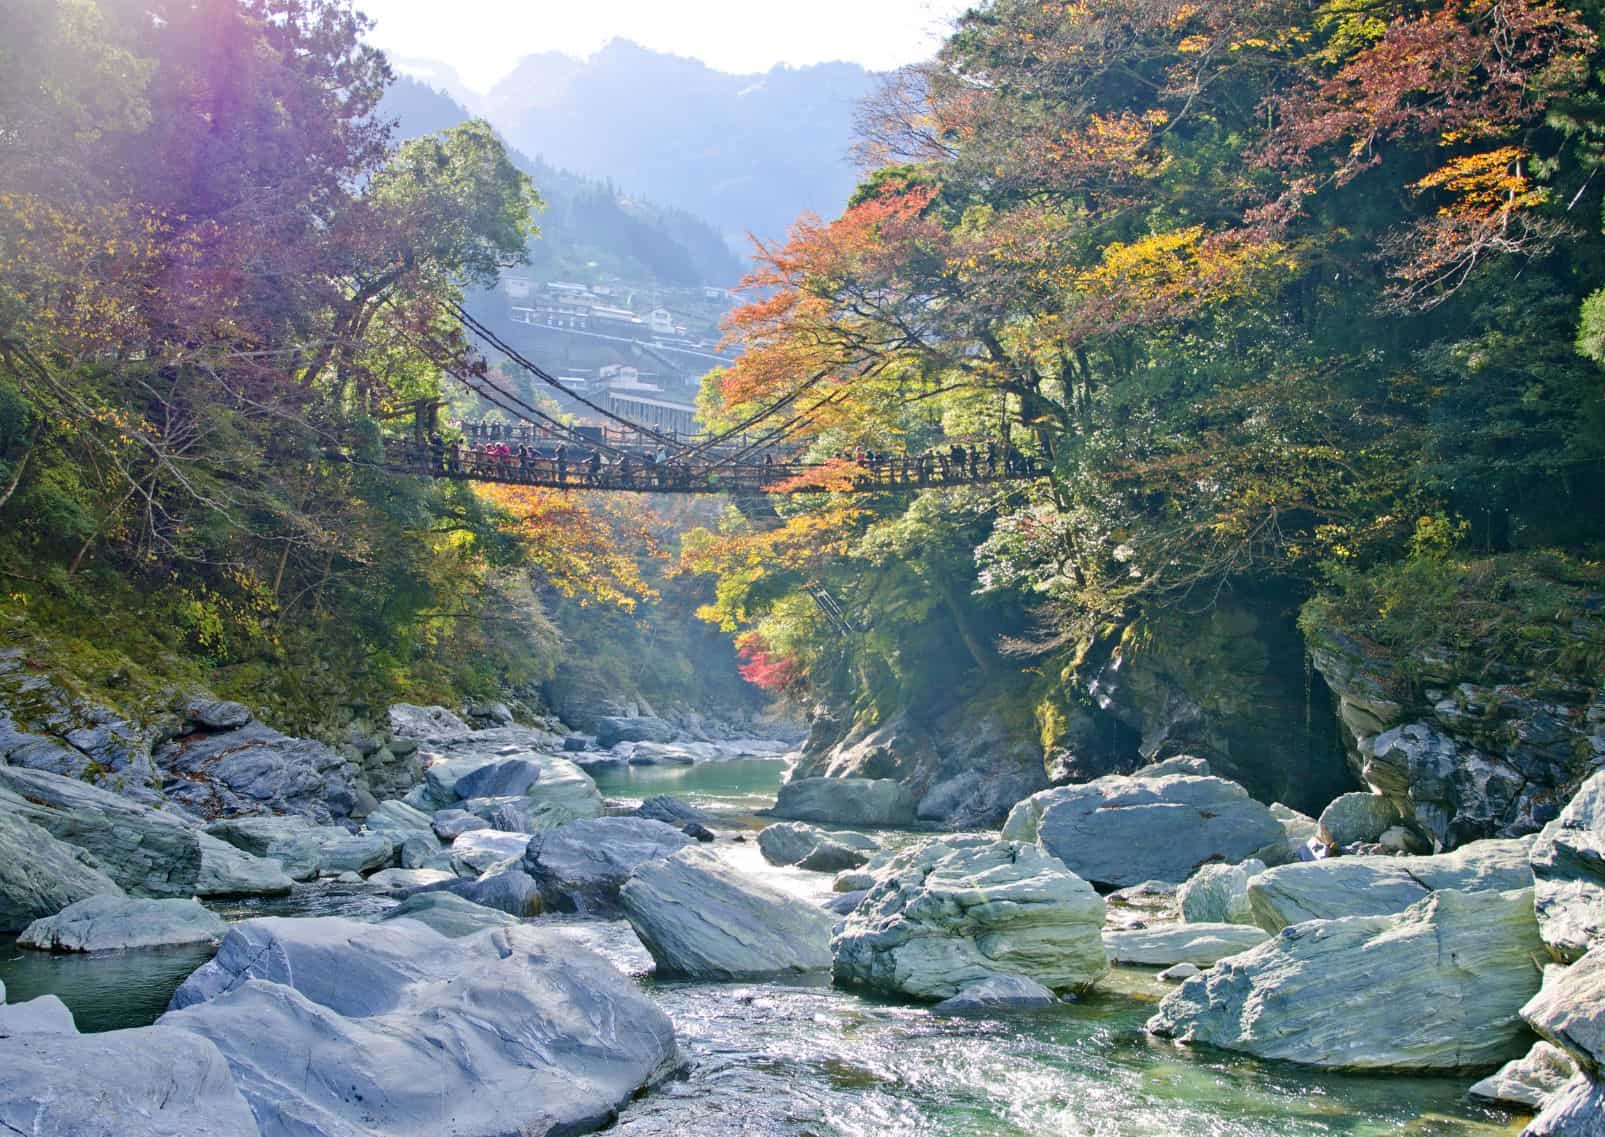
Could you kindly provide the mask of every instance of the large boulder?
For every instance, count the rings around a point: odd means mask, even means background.
[[[1043,791],[1015,806],[1004,827],[1003,837],[1013,840],[1034,840],[1078,875],[1097,885],[1117,888],[1152,880],[1184,882],[1205,863],[1237,863],[1255,856],[1278,855],[1285,860],[1285,835],[1281,823],[1239,785],[1221,778],[1184,775],[1137,777],[1110,775],[1092,782]]]
[[[221,1050],[266,1134],[302,1137],[538,1137],[585,1132],[603,1126],[640,1090],[669,1074],[677,1061],[672,1027],[666,1016],[626,977],[561,933],[532,927],[500,928],[453,940],[409,919],[377,924],[326,918],[254,920],[234,926],[217,957],[185,982],[159,1025],[213,1041]]]
[[[1256,926],[1228,923],[1185,923],[1145,928],[1105,931],[1103,940],[1111,961],[1120,964],[1165,967],[1187,962],[1206,969],[1220,960],[1257,946],[1269,938],[1266,932]]]
[[[1088,884],[1036,846],[976,837],[929,841],[897,855],[878,872],[875,885],[842,924],[832,943],[835,979],[848,985],[925,999],[948,999],[972,983],[997,975],[1021,975],[1056,991],[1077,991],[1089,987],[1109,969],[1101,935],[1105,903]]]
[[[688,847],[666,859],[644,861],[620,889],[620,903],[627,919],[656,963],[658,972],[665,976],[721,980],[750,979],[823,971],[831,966],[830,937],[834,919],[829,913],[747,877],[700,847]]]
[[[769,863],[781,866],[794,866],[810,871],[835,873],[864,866],[880,848],[878,842],[861,834],[846,832],[829,832],[801,822],[782,822],[767,827],[758,834],[758,843],[761,853]]]
[[[514,857],[494,864],[476,877],[459,879],[423,886],[428,891],[441,890],[448,891],[479,905],[495,909],[519,918],[531,917],[541,914],[544,904],[539,885],[524,869],[520,858]]]
[[[1319,819],[1319,835],[1327,845],[1341,847],[1357,843],[1375,844],[1384,832],[1399,824],[1403,815],[1394,801],[1379,794],[1360,792],[1343,794],[1332,801],[1322,812]]]
[[[461,879],[452,872],[442,869],[397,867],[384,869],[374,873],[364,882],[372,888],[394,893],[409,894],[423,887],[449,883]]]
[[[387,800],[382,802],[364,818],[364,826],[367,831],[390,834],[398,848],[406,838],[420,834],[434,835],[431,815],[413,807],[400,800]]]
[[[662,822],[681,829],[692,824],[706,825],[716,820],[712,815],[687,803],[682,799],[664,795],[647,798],[633,813],[637,817]]]
[[[286,874],[296,881],[310,880],[317,876],[320,868],[320,846],[322,830],[303,816],[251,816],[225,819],[211,823],[206,828],[207,833],[251,855],[279,861]]]
[[[1526,1132],[1534,1137],[1598,1137],[1605,1132],[1605,1084],[1600,1080],[1605,1059],[1605,947],[1590,950],[1570,966],[1547,978],[1540,992],[1522,1008],[1521,1014],[1535,1032],[1559,1049],[1577,1067],[1576,1077],[1544,1102],[1543,1111]]]
[[[1266,870],[1263,862],[1252,858],[1235,865],[1212,864],[1203,866],[1180,887],[1175,898],[1183,920],[1190,923],[1216,923],[1253,924],[1254,920],[1248,896],[1248,884],[1251,879]]]
[[[542,761],[529,756],[504,758],[472,769],[457,779],[454,788],[458,797],[465,800],[475,798],[520,796],[526,794],[541,778],[543,772]]]
[[[55,995],[45,995],[22,1003],[5,1004],[0,1000],[0,1038],[11,1035],[38,1033],[74,1035],[78,1032],[71,1010]]]
[[[459,938],[492,928],[519,924],[518,918],[502,911],[479,904],[448,891],[429,891],[413,894],[378,917],[379,922],[398,920],[415,920],[450,938]]]
[[[596,729],[597,746],[602,749],[609,749],[621,742],[650,742],[667,743],[675,736],[674,728],[662,719],[649,716],[624,717],[616,716],[606,716],[597,720]]]
[[[193,899],[142,899],[113,896],[95,896],[73,903],[58,913],[32,922],[18,940],[20,946],[59,952],[102,952],[182,945],[220,940],[227,929],[222,919]]]
[[[1277,867],[1250,879],[1246,890],[1255,922],[1270,932],[1307,920],[1397,913],[1414,904],[1435,890],[1452,889],[1464,891],[1506,891],[1531,887],[1532,875],[1527,863],[1529,840],[1498,839],[1471,843],[1451,853],[1417,857],[1364,856],[1336,858]]]
[[[901,783],[890,779],[814,777],[790,781],[781,787],[772,814],[781,818],[819,823],[878,827],[911,825],[915,819],[915,801],[909,789]]]
[[[287,736],[253,720],[235,729],[195,732],[167,742],[152,752],[153,761],[170,775],[164,787],[169,798],[200,816],[211,818],[258,813],[296,813],[323,824],[349,817],[356,805],[360,770],[340,753],[318,741]]]
[[[526,871],[535,879],[547,907],[557,911],[612,915],[618,913],[619,890],[638,866],[647,861],[666,858],[695,842],[670,824],[636,817],[606,817],[577,821],[531,837],[522,861]]]
[[[38,918],[48,916],[78,901],[95,896],[123,896],[123,890],[105,874],[85,862],[83,853],[7,809],[5,800],[0,799],[0,932],[15,932]]]
[[[188,1032],[157,1026],[86,1035],[70,1030],[0,1030],[0,1131],[37,1137],[260,1137],[262,1131],[235,1083],[224,1057],[213,1044]]]
[[[459,739],[470,734],[473,729],[457,715],[443,707],[398,703],[390,706],[388,716],[391,732],[399,738],[430,742]]]
[[[454,868],[461,876],[477,876],[492,867],[508,860],[522,858],[531,840],[528,834],[487,829],[476,829],[463,833],[454,840],[451,847],[451,857]]]
[[[1560,815],[1544,827],[1532,849],[1531,863],[1535,882],[1538,919],[1545,940],[1561,959],[1575,960],[1605,940],[1605,770],[1587,779]]]
[[[1532,909],[1532,889],[1503,892],[1438,891],[1399,914],[1312,921],[1294,925],[1260,946],[1222,961],[1168,996],[1148,1024],[1149,1031],[1187,1043],[1204,1043],[1265,1058],[1339,1069],[1446,1071],[1491,1066],[1524,1053],[1528,1036],[1517,1012],[1539,988],[1542,947]]]
[[[1576,1063],[1567,1053],[1546,1041],[1537,1041],[1525,1056],[1507,1063],[1497,1071],[1473,1084],[1467,1091],[1472,1098],[1496,1104],[1519,1107],[1537,1112],[1578,1074]]]
[[[59,840],[91,854],[97,867],[131,895],[152,897],[275,894],[289,891],[293,884],[276,863],[236,850],[177,817],[75,780],[38,771],[0,765],[0,812],[23,817]]]
[[[994,975],[967,985],[955,995],[938,1003],[932,1009],[933,1013],[949,1015],[982,1014],[1008,1011],[1041,1010],[1059,1005],[1059,999],[1052,991],[1035,981],[1016,975]]]
[[[327,876],[350,872],[362,874],[391,864],[395,851],[394,844],[388,834],[371,832],[353,834],[336,826],[318,832],[319,874]]]

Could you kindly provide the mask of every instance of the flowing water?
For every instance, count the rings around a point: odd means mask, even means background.
[[[942,1019],[915,1005],[863,998],[820,983],[708,984],[652,981],[649,959],[626,924],[559,917],[546,921],[640,978],[674,1021],[687,1063],[685,1073],[631,1106],[613,1131],[621,1137],[1141,1137],[1512,1137],[1521,1120],[1466,1100],[1467,1079],[1339,1076],[1188,1050],[1147,1038],[1140,1028],[1165,990],[1147,971],[1119,970],[1082,1002],[1030,1016]],[[106,957],[54,957],[20,950],[0,939],[0,975],[14,1001],[53,991],[72,1007],[83,1030],[147,1024],[205,952],[138,952]],[[693,766],[631,767],[597,772],[598,785],[609,798],[635,800],[666,792],[716,814],[725,831],[755,828],[754,810],[771,803],[785,763],[742,760]],[[357,887],[301,886],[291,898],[237,904],[223,911],[230,920],[268,914],[371,915],[392,903]],[[723,839],[714,847],[736,864],[801,897],[816,899],[829,889],[830,877],[766,865],[749,833],[745,842]]]

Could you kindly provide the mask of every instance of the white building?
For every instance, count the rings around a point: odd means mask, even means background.
[[[532,281],[526,278],[518,277],[503,277],[502,286],[509,299],[527,299],[535,289]]]
[[[652,332],[656,334],[674,334],[675,324],[672,313],[666,308],[656,308],[650,314],[650,324]]]

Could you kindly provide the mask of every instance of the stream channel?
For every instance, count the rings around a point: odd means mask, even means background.
[[[1469,1102],[1464,1091],[1473,1079],[1334,1075],[1180,1048],[1145,1037],[1141,1027],[1166,989],[1148,970],[1118,969],[1081,1002],[1039,1014],[953,1019],[935,1017],[919,1006],[865,998],[818,983],[713,984],[651,980],[651,962],[626,923],[543,916],[641,980],[673,1020],[688,1070],[630,1107],[611,1133],[631,1137],[1292,1137],[1496,1137],[1518,1134],[1521,1119]],[[85,1032],[145,1025],[159,1016],[176,985],[211,954],[211,948],[59,957],[16,948],[15,937],[0,937],[0,977],[14,1002],[53,992],[67,1003]],[[742,760],[689,766],[624,767],[595,775],[604,796],[629,801],[663,793],[682,798],[719,818],[717,849],[739,867],[801,897],[814,901],[830,892],[831,876],[768,866],[752,838],[764,822],[752,812],[772,803],[786,765],[780,761]],[[396,902],[362,888],[327,883],[301,886],[290,897],[223,906],[230,920],[262,915],[372,915]]]

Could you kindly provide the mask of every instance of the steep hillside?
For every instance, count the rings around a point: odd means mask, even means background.
[[[613,182],[583,177],[512,149],[510,156],[516,165],[532,177],[547,205],[539,220],[543,238],[530,248],[533,270],[555,276],[592,275],[580,270],[588,266],[631,279],[645,279],[676,286],[733,285],[742,273],[741,264],[716,228],[691,213],[626,196]],[[401,78],[388,90],[380,108],[383,116],[397,121],[399,138],[412,138],[454,126],[471,118],[471,112],[449,95],[415,79]]]

